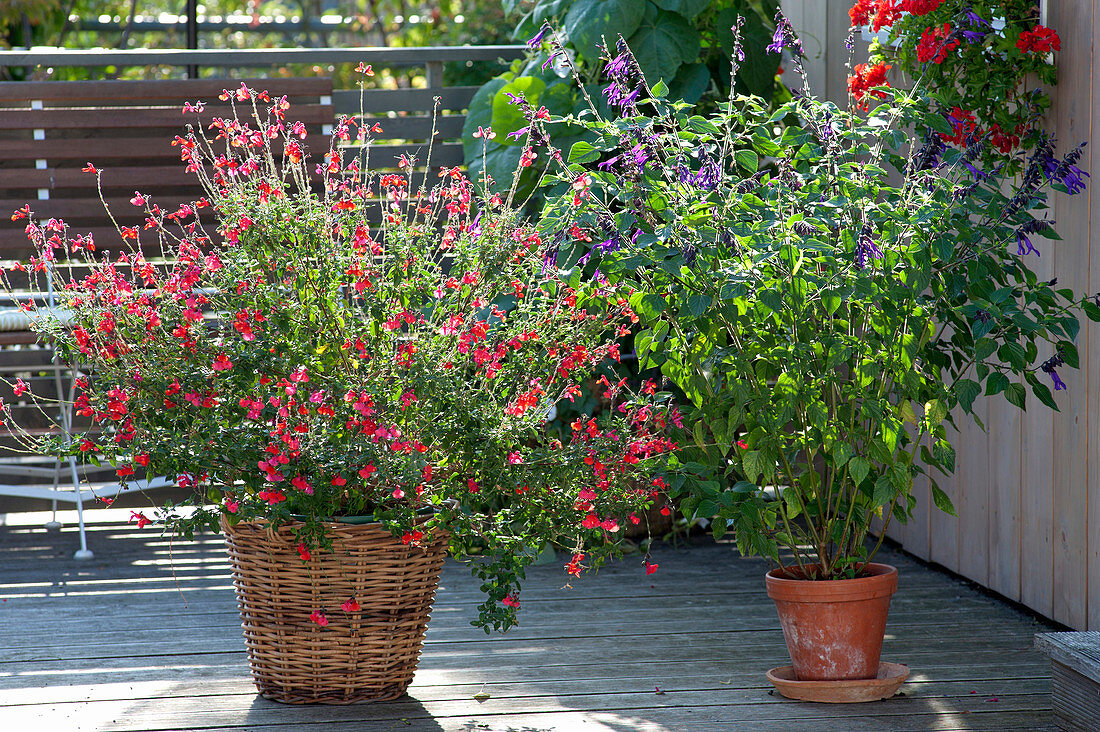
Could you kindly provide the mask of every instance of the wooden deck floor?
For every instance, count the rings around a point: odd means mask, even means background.
[[[900,589],[893,602],[883,659],[909,665],[913,674],[898,697],[871,705],[825,705],[793,702],[771,694],[763,672],[787,661],[774,609],[763,591],[763,562],[741,558],[730,545],[703,542],[657,553],[658,573],[645,577],[637,560],[619,562],[566,588],[560,564],[535,567],[523,595],[522,626],[505,635],[487,636],[469,625],[478,599],[476,584],[463,567],[451,562],[445,570],[420,668],[407,697],[394,702],[347,707],[285,706],[257,697],[250,679],[221,539],[172,545],[148,528],[141,532],[118,521],[90,525],[89,542],[97,557],[91,563],[74,563],[75,533],[12,525],[0,528],[0,730],[187,730],[472,732],[782,730],[1051,730],[1049,663],[1032,648],[1033,634],[1048,627],[1011,608],[896,553],[885,556],[901,570]]]

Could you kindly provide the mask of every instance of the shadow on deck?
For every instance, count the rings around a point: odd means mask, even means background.
[[[898,553],[884,552],[883,561],[897,565],[902,577],[891,610],[883,659],[909,665],[913,672],[898,697],[870,705],[831,705],[791,702],[771,693],[763,672],[788,662],[775,611],[763,588],[764,561],[742,558],[731,544],[699,541],[686,548],[664,548],[654,555],[661,570],[647,577],[637,559],[628,558],[567,586],[561,563],[533,568],[522,596],[521,626],[506,634],[488,636],[469,625],[479,600],[476,581],[456,562],[446,566],[419,670],[407,696],[393,702],[345,707],[285,706],[258,697],[251,682],[221,537],[178,543],[122,523],[123,511],[90,511],[89,542],[97,557],[84,565],[70,559],[77,538],[72,528],[47,533],[32,514],[10,515],[0,534],[0,730],[197,730],[410,732],[668,732],[716,730],[1051,730],[1049,661],[1032,649],[1033,634],[1049,628],[1028,616]]]

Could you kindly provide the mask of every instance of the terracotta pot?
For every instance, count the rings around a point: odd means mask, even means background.
[[[864,679],[875,678],[878,673],[882,645],[890,600],[897,587],[897,569],[888,565],[871,563],[866,566],[864,578],[838,580],[805,580],[797,577],[797,572],[773,570],[766,575],[767,592],[775,603],[796,676],[801,681]]]

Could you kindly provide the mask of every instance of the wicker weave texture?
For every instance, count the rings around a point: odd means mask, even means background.
[[[232,527],[223,519],[222,528],[226,538],[252,674],[261,695],[280,702],[342,704],[390,699],[402,695],[414,676],[445,554],[445,541],[425,548],[406,546],[377,524],[353,525],[334,523],[326,525],[333,542],[333,552],[313,551],[310,561],[300,559],[291,523],[274,532],[263,522],[242,522]],[[309,617],[318,610],[325,614],[329,625],[321,627]],[[340,606],[354,597],[361,609],[348,613]]]

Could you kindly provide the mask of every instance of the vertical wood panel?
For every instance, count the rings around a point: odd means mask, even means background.
[[[1085,372],[1088,390],[1087,472],[1087,574],[1088,630],[1100,630],[1100,325],[1085,319],[1088,342],[1087,352],[1089,368]],[[1092,247],[1091,215],[1100,203],[1100,197],[1092,194],[1093,181],[1088,190],[1090,215],[1089,258],[1089,283],[1087,293],[1100,292],[1100,248]],[[1096,92],[1096,79],[1093,71],[1091,85],[1092,99],[1089,135],[1090,143],[1083,158],[1088,164],[1088,172],[1100,170],[1096,163],[1100,161],[1100,149],[1092,139],[1092,132],[1096,127],[1100,97]],[[1095,40],[1100,24],[1100,16],[1093,2],[1092,36]]]
[[[811,5],[825,6],[825,22],[821,27],[825,29],[826,39],[824,76],[825,80],[826,98],[832,100],[842,107],[846,106],[848,67],[850,53],[844,44],[850,29],[850,19],[848,12],[851,5],[845,2],[819,3],[810,2]],[[855,50],[866,55],[866,44],[857,40]]]
[[[1022,474],[1021,451],[1021,411],[1000,395],[989,398],[988,432],[989,518],[989,587],[1013,600],[1020,600],[1021,549],[1020,531],[1021,478]]]
[[[930,511],[934,510],[931,505],[929,480],[927,476],[917,476],[914,481],[913,488],[913,495],[916,501],[913,511],[913,515],[906,527],[904,542],[904,546],[906,550],[925,560],[929,559],[930,543]]]
[[[1087,500],[1086,467],[1088,415],[1087,398],[1089,361],[1085,358],[1081,363],[1082,371],[1065,374],[1069,390],[1058,395],[1061,413],[1054,417],[1054,579],[1053,618],[1076,628],[1085,628],[1087,621]],[[1061,35],[1061,52],[1058,56],[1058,86],[1053,92],[1053,114],[1060,152],[1088,138],[1092,111],[1092,6],[1086,2],[1055,2],[1048,4],[1048,21]],[[1088,285],[1089,196],[1083,194],[1075,196],[1056,195],[1054,209],[1062,241],[1053,247],[1055,271],[1061,285],[1082,293]],[[1078,344],[1087,356],[1088,330],[1083,330]]]
[[[783,0],[782,8],[801,39],[806,56],[805,63],[807,78],[811,92],[821,98],[836,99],[828,96],[825,71],[827,59],[826,50],[829,39],[826,17],[826,7],[824,3],[813,0]],[[783,81],[788,87],[796,88],[802,85],[793,68],[787,68],[783,76]]]
[[[988,469],[989,435],[967,416],[959,415],[960,419],[972,421],[966,426],[967,438],[967,451],[963,457],[965,468],[956,484],[959,498],[957,505],[959,516],[958,571],[965,576],[982,584],[988,584],[990,543],[989,520],[989,478]],[[974,404],[974,414],[984,424],[988,424],[990,405],[986,399],[979,397]]]
[[[1053,528],[1054,494],[1053,472],[1054,448],[1053,433],[1054,413],[1029,395],[1027,410],[1021,425],[1021,477],[1023,485],[1021,496],[1021,602],[1045,616],[1051,617],[1053,613]],[[1052,252],[1056,243],[1044,241],[1041,247],[1049,254],[1030,263],[1040,279],[1048,279],[1053,276],[1054,265]],[[1049,349],[1040,350],[1040,359],[1050,356]]]
[[[929,559],[953,570],[958,569],[958,551],[959,519],[938,510],[931,510],[930,515],[930,538]],[[965,478],[966,457],[969,453],[967,437],[971,429],[975,429],[972,425],[968,425],[960,419],[956,421],[962,429],[957,431],[948,426],[947,430],[948,438],[955,447],[957,456],[956,463],[956,473],[952,476],[937,476],[937,483],[947,494],[955,505],[957,514],[962,511],[962,497],[957,487]]]

